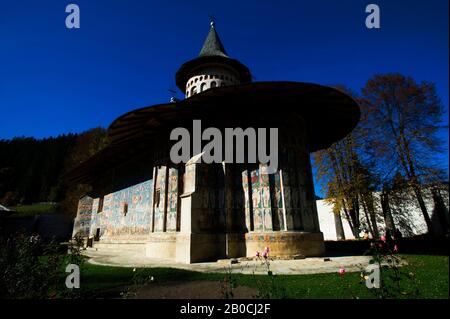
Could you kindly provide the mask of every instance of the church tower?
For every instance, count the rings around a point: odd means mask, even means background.
[[[241,84],[246,83],[251,81],[251,75],[249,69],[239,61],[228,56],[216,30],[214,22],[212,20],[209,32],[198,57],[183,64],[176,74],[176,83],[179,89],[184,93],[186,98],[212,88],[217,87]]]

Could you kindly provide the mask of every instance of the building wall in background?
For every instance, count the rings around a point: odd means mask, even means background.
[[[393,213],[394,222],[404,237],[410,237],[427,233],[427,227],[424,218],[415,198],[411,195],[409,199],[398,206],[391,205],[391,209]],[[335,224],[332,206],[324,200],[318,200],[317,205],[320,228],[324,235],[324,240],[337,240]],[[425,190],[424,196],[427,209],[435,228],[439,229],[440,224],[432,194],[429,190]],[[379,230],[383,233],[385,225],[380,205],[379,194],[374,194],[377,205],[377,221]],[[341,213],[345,236],[346,239],[355,239],[352,233],[348,222],[345,218],[343,213]],[[448,189],[440,192],[447,209],[446,214],[448,224],[449,194]],[[361,209],[360,217],[361,225],[361,229],[366,228],[367,222],[366,217]]]

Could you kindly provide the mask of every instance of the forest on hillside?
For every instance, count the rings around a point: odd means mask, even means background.
[[[68,200],[67,195],[73,192],[74,185],[67,185],[62,177],[68,171],[107,145],[106,131],[102,128],[95,128],[79,134],[67,134],[41,139],[36,139],[32,137],[18,137],[8,140],[0,140],[0,204],[7,206],[23,205],[41,202],[63,202]]]

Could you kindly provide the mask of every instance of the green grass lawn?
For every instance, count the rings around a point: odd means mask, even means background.
[[[367,289],[359,273],[348,273],[341,277],[337,274],[295,275],[275,276],[273,283],[277,291],[282,290],[287,298],[376,298],[372,291]],[[406,274],[415,274],[410,278],[401,280],[401,291],[410,292],[418,288],[417,298],[449,298],[449,256],[413,255],[403,255],[409,264],[400,270]],[[112,267],[92,265],[86,263],[81,273],[81,286],[87,297],[99,297],[118,296],[118,292],[125,290],[125,286],[133,284],[133,268]],[[218,281],[223,280],[226,275],[222,274],[209,274],[170,268],[149,268],[136,270],[142,275],[154,277],[156,282],[202,280]],[[269,275],[242,275],[231,275],[237,285],[259,288],[271,286],[272,281]],[[412,298],[413,294],[398,295],[402,298]]]
[[[37,204],[24,205],[20,205],[13,207],[11,207],[11,210],[15,211],[14,216],[28,216],[44,214],[51,214],[56,212],[56,204],[52,203],[35,203]]]

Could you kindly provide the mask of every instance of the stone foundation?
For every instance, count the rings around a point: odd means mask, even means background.
[[[294,231],[287,232],[253,233],[210,234],[156,233],[151,234],[145,244],[145,253],[147,257],[171,260],[182,263],[191,263],[213,261],[223,258],[254,257],[256,251],[262,252],[267,245],[270,249],[270,255],[274,257],[278,256],[285,257],[302,255],[307,257],[312,256],[321,256],[324,252],[323,234]]]
[[[201,262],[215,261],[225,258],[254,257],[256,251],[262,252],[267,245],[270,249],[270,256],[291,258],[301,255],[306,257],[321,256],[325,251],[322,233],[313,233],[293,231],[261,233],[253,232],[249,233],[211,234],[160,233],[153,233],[145,237],[133,238],[103,238],[99,241],[94,241],[94,248],[100,250],[109,250],[119,255],[121,251],[132,252],[138,256],[144,256],[154,259],[168,260],[186,264]]]
[[[321,256],[325,251],[323,236],[321,232],[314,233],[295,231],[289,231],[285,232],[276,232],[254,233],[248,233],[245,235],[246,251],[246,256],[251,257],[255,255],[256,251],[262,252],[265,247],[269,247],[271,256],[289,256],[302,255],[308,257],[317,256]]]

